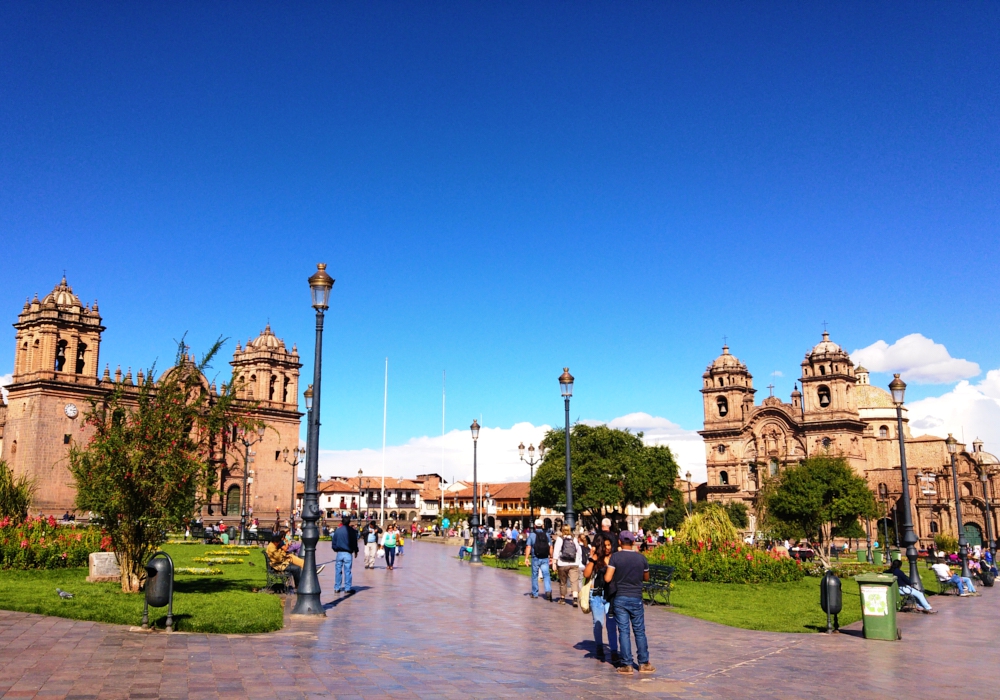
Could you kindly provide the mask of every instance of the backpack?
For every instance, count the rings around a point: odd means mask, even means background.
[[[577,552],[577,546],[571,537],[564,537],[561,544],[560,561],[565,562],[571,562],[575,561]]]
[[[533,557],[540,559],[547,559],[550,554],[550,547],[547,535],[543,530],[539,529],[535,531],[535,541],[533,547]]]

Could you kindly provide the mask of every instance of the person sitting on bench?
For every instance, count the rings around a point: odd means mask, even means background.
[[[962,597],[969,596],[978,594],[970,578],[952,574],[951,570],[947,564],[943,563],[938,563],[931,566],[939,581],[944,582],[949,582],[957,586]]]
[[[888,573],[893,575],[897,578],[899,592],[904,595],[909,595],[915,600],[919,609],[924,613],[929,614],[933,614],[938,613],[930,605],[922,592],[912,587],[911,579],[901,570],[901,560],[894,560],[891,565]]]
[[[299,580],[304,562],[301,558],[288,552],[284,532],[277,532],[272,536],[271,541],[264,552],[272,568],[278,572],[287,572],[292,575],[295,587],[298,588]],[[317,574],[321,573],[326,565],[317,568]]]

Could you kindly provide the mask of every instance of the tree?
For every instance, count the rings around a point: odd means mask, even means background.
[[[640,525],[645,531],[654,530],[659,527],[676,530],[684,520],[688,513],[684,504],[679,495],[678,498],[670,503],[665,510],[661,510],[655,511],[641,521]]]
[[[861,517],[877,516],[877,507],[874,495],[864,478],[855,474],[844,458],[817,457],[805,460],[795,466],[788,467],[781,475],[775,488],[769,491],[766,498],[766,510],[779,526],[799,532],[825,545],[817,554],[824,566],[830,566],[828,547],[832,540],[834,528],[846,528]]]
[[[732,522],[727,511],[721,504],[711,503],[706,507],[686,518],[682,524],[678,533],[677,541],[690,546],[708,546],[735,543],[739,543],[739,534]]]
[[[627,430],[612,429],[605,425],[595,426],[577,424],[571,428],[572,469],[574,509],[580,513],[588,512],[593,516],[602,517],[616,511],[623,514],[627,505],[643,507],[651,503],[672,504],[681,502],[681,495],[674,487],[678,469],[670,449],[665,446],[645,446],[642,440],[642,433],[633,434]],[[535,502],[542,506],[552,508],[565,502],[565,430],[549,430],[542,443],[548,450],[542,463],[536,471],[532,485]]]
[[[16,525],[27,519],[29,507],[35,490],[35,483],[25,475],[15,477],[12,470],[5,461],[0,460],[0,519],[9,518]]]
[[[747,529],[749,522],[748,509],[744,503],[737,501],[730,501],[722,506],[727,514],[733,525],[738,529]],[[694,513],[702,512],[702,511],[717,504],[716,502],[706,501],[700,501],[694,504]]]
[[[219,339],[198,365],[189,359],[182,339],[174,366],[155,384],[152,368],[136,392],[127,392],[122,384],[102,398],[93,400],[83,419],[95,432],[86,444],[70,446],[69,462],[77,491],[76,508],[94,511],[110,538],[122,572],[121,586],[124,592],[137,592],[145,577],[144,564],[165,538],[167,530],[181,528],[189,517],[215,493],[216,469],[234,432],[254,429],[260,424],[249,417],[246,405],[237,405],[234,387],[238,378],[220,393],[212,392],[202,374],[223,343]]]

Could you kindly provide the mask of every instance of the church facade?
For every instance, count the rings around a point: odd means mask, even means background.
[[[108,365],[99,377],[101,335],[105,328],[96,302],[84,305],[63,278],[50,294],[26,302],[15,323],[15,363],[6,403],[0,406],[0,455],[17,475],[28,474],[37,485],[31,511],[58,515],[74,508],[75,489],[67,466],[70,446],[84,441],[91,435],[82,420],[90,402],[121,386],[126,394],[137,393],[145,378],[141,369],[134,380],[130,368],[123,376],[120,367],[112,374]],[[295,484],[294,468],[286,461],[284,450],[298,448],[300,417],[297,405],[300,360],[294,345],[290,352],[268,327],[256,338],[237,346],[231,365],[239,383],[238,398],[245,402],[248,411],[267,425],[263,436],[248,448],[237,440],[214,460],[217,471],[217,493],[201,512],[204,517],[239,519],[246,460],[252,459],[247,476],[247,507],[262,520],[289,513]],[[215,394],[216,387],[203,378],[205,385]]]
[[[842,456],[858,475],[864,476],[893,520],[901,504],[902,489],[896,409],[889,392],[870,384],[868,370],[858,365],[824,331],[822,341],[805,354],[798,381],[787,403],[772,394],[756,404],[753,378],[745,365],[729,352],[728,345],[704,372],[702,386],[704,417],[702,435],[706,448],[707,482],[700,488],[703,499],[725,502],[739,499],[753,511],[762,481],[807,458],[821,455]],[[914,527],[922,546],[931,543],[938,532],[958,536],[950,455],[943,437],[910,435],[905,406],[903,410],[903,441],[906,450],[910,496],[915,512]],[[998,480],[999,461],[976,440],[970,452],[961,444],[956,460],[962,511],[967,536],[972,544],[985,542],[987,534],[986,493],[992,499]],[[993,511],[989,520],[995,538],[997,518]]]

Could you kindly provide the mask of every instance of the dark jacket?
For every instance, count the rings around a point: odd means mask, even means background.
[[[358,533],[354,528],[346,525],[341,525],[332,533],[331,540],[333,550],[337,552],[346,552],[357,555],[358,551]]]
[[[910,579],[901,569],[897,568],[895,569],[890,569],[888,572],[896,577],[899,587],[905,586],[909,587],[913,585],[912,584]]]

